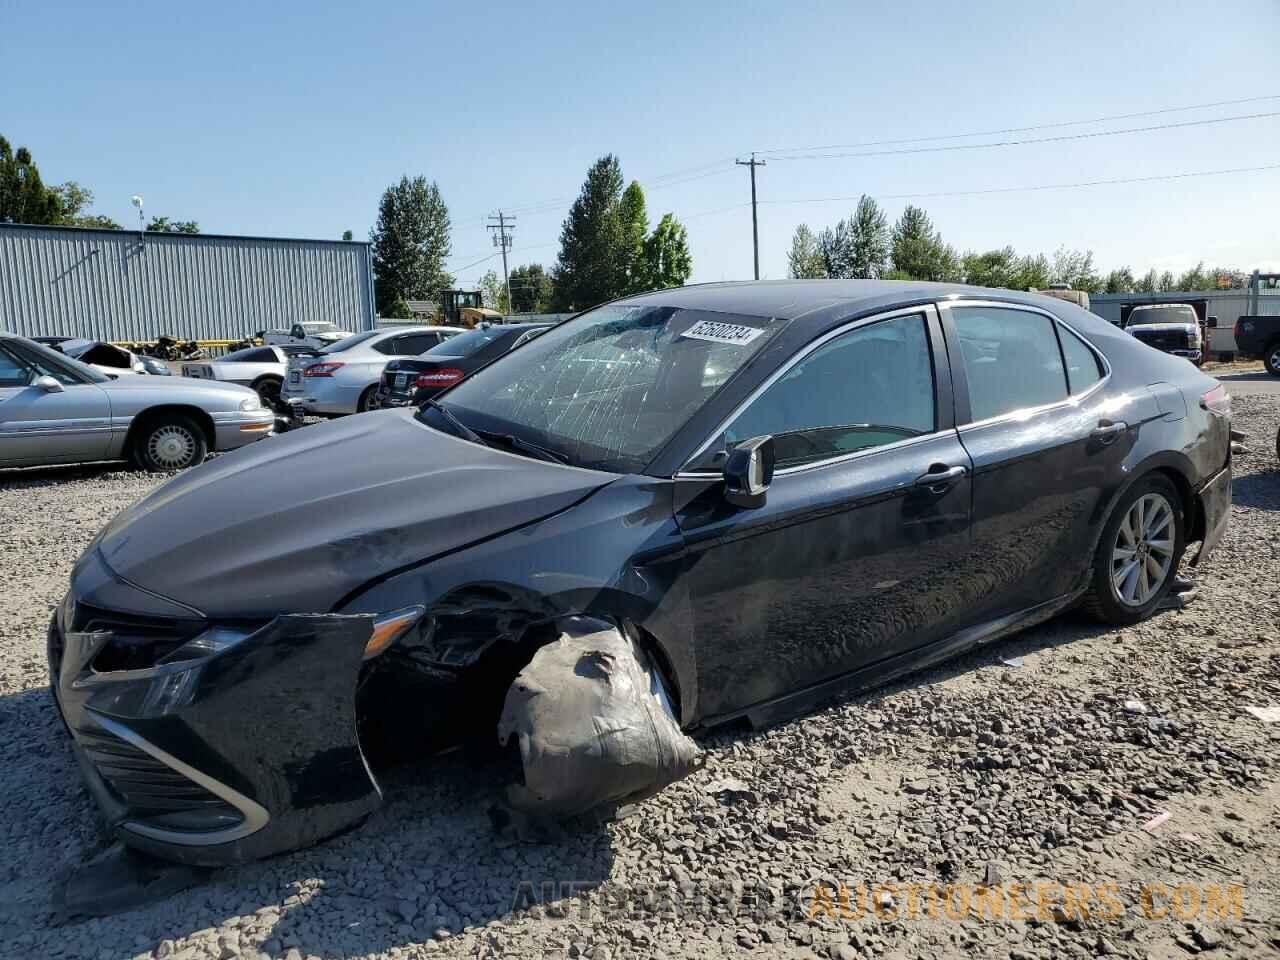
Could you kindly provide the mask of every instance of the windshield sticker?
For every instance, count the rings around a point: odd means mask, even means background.
[[[763,329],[741,325],[708,320],[704,320],[696,323],[681,335],[682,337],[738,345],[748,344],[765,332]]]

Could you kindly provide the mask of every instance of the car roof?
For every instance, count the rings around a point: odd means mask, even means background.
[[[929,302],[948,298],[989,299],[1030,306],[1056,314],[1063,312],[1065,301],[1036,293],[971,286],[959,283],[911,281],[851,279],[847,280],[780,280],[707,283],[656,291],[617,301],[629,305],[673,306],[682,308],[786,319],[806,325],[822,326],[834,317]]]

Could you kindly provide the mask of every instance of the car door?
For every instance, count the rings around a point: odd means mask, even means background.
[[[1049,312],[1007,304],[955,301],[940,307],[955,378],[958,434],[973,463],[973,529],[974,573],[966,601],[975,624],[1049,603],[1075,590],[1088,566],[1106,497],[1122,474],[1124,458],[1133,445],[1141,416],[1134,406],[1151,398],[1116,398],[1105,391],[1106,359]]]
[[[677,520],[685,536],[698,666],[700,714],[708,718],[739,712],[923,646],[949,633],[958,614],[951,598],[967,574],[971,494],[969,459],[954,430],[949,369],[935,310],[919,308],[843,327],[805,348],[766,383],[677,478]],[[740,509],[725,502],[721,484],[707,479],[733,443],[764,434],[773,435],[778,465],[764,506]]]
[[[109,398],[103,389],[8,343],[0,343],[0,464],[57,463],[102,459],[106,455],[111,435],[111,415]],[[52,377],[58,388],[47,390],[35,382],[45,376]]]

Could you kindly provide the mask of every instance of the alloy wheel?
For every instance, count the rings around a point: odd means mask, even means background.
[[[180,469],[190,465],[194,458],[197,444],[194,436],[184,427],[174,424],[167,424],[152,432],[147,442],[147,452],[153,463],[162,468],[171,470]]]
[[[1169,577],[1173,562],[1175,542],[1174,510],[1168,499],[1160,493],[1151,492],[1142,496],[1130,506],[1117,532],[1112,552],[1112,583],[1116,596],[1123,604],[1134,607],[1144,606],[1159,592]]]

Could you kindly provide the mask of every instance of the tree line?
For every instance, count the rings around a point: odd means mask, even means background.
[[[119,230],[124,228],[108,216],[88,212],[94,201],[94,194],[90,189],[73,180],[46,187],[28,147],[18,147],[15,151],[7,139],[0,135],[0,223],[63,226]],[[167,217],[153,217],[145,228],[149,232],[200,233],[197,221],[174,221]]]
[[[1117,293],[1244,288],[1249,281],[1246,272],[1225,268],[1206,269],[1203,262],[1180,274],[1152,269],[1138,278],[1128,266],[1102,273],[1096,268],[1092,252],[1059,248],[1050,258],[1043,254],[1021,255],[1011,246],[985,251],[960,253],[944,240],[924,209],[909,204],[891,227],[886,215],[873,198],[863,194],[851,215],[816,233],[806,223],[796,227],[787,257],[789,277],[798,278],[849,278],[917,280],[960,282],[979,286],[1025,290],[1046,288],[1058,282],[1091,293]]]
[[[523,264],[510,270],[508,284],[491,268],[479,283],[487,306],[514,313],[578,310],[634,293],[684,284],[692,273],[687,230],[672,213],[665,213],[651,231],[642,184],[635,180],[626,185],[618,158],[610,153],[592,164],[579,193],[561,226],[559,258],[549,271],[540,263]],[[405,176],[382,194],[377,220],[370,234],[379,314],[394,317],[410,317],[408,300],[432,300],[456,281],[444,266],[451,253],[451,224],[448,209],[435,182]]]

